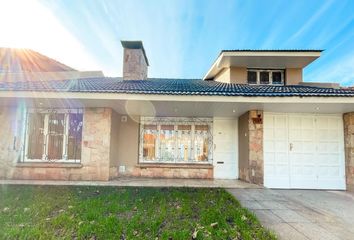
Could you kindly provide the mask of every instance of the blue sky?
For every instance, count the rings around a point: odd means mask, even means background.
[[[308,81],[331,82],[339,82],[343,85],[354,85],[354,0],[322,1],[286,1],[282,0],[276,1],[186,0],[108,0],[104,1],[86,0],[31,0],[38,8],[50,15],[56,26],[52,26],[45,14],[35,14],[39,24],[47,24],[36,34],[49,34],[45,43],[36,45],[33,42],[33,47],[67,64],[82,70],[101,69],[107,76],[121,76],[122,68],[122,48],[119,40],[142,40],[150,62],[149,77],[189,78],[202,78],[222,49],[324,49],[322,57],[305,69],[304,79]],[[62,32],[61,37],[53,37]],[[11,38],[6,42],[11,46]],[[27,46],[24,38],[22,46]],[[56,27],[62,30],[56,31]]]

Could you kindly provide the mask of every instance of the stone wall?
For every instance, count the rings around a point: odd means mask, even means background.
[[[350,112],[352,113],[346,113],[343,115],[344,125],[344,134],[345,154],[346,178],[347,190],[350,191],[354,192],[354,112]]]
[[[139,164],[138,159],[139,124],[128,117],[128,122],[121,122],[121,116],[116,113],[111,109],[107,108],[88,108],[84,109],[82,147],[82,156],[80,164],[64,163],[24,163],[20,162],[24,144],[24,142],[21,138],[21,130],[24,126],[24,118],[18,108],[0,108],[0,120],[3,126],[0,130],[0,173],[0,178],[5,179],[27,179],[50,180],[101,180],[105,181],[119,176],[136,177],[177,178],[196,178],[209,179],[213,178],[213,169],[212,165],[187,165]],[[127,171],[118,173],[119,166],[124,166]]]
[[[246,113],[239,118],[239,147],[240,151],[239,158],[239,179],[252,183],[263,185],[264,174],[263,153],[263,113],[264,112],[260,111],[253,110]]]
[[[13,173],[12,165],[16,163],[19,158],[21,153],[20,148],[21,147],[17,145],[19,141],[15,142],[16,137],[18,137],[17,130],[17,110],[16,108],[12,108],[0,107],[0,120],[1,124],[0,131],[0,179],[5,178]]]
[[[137,177],[160,178],[180,178],[203,179],[213,179],[213,167],[210,165],[201,166],[201,165],[196,166],[190,165],[183,165],[181,164],[177,165],[167,164],[169,165],[159,164],[141,164],[133,167],[127,168],[127,169],[124,175],[127,176]]]
[[[109,180],[110,150],[110,136],[112,109],[106,108],[87,108],[84,112],[84,117],[82,145],[81,164],[57,163],[23,163],[17,162],[20,158],[23,147],[23,139],[20,139],[17,128],[20,122],[23,126],[23,121],[18,113],[18,109],[12,108],[2,108],[0,112],[0,121],[4,124],[0,129],[0,133],[2,137],[0,143],[0,177],[8,179],[29,179],[52,180]],[[14,137],[17,137],[17,141],[14,144]]]
[[[142,49],[130,49],[126,48],[124,49],[123,70],[123,79],[126,80],[143,80],[147,79],[147,73],[148,69],[147,64],[145,60],[144,54]]]

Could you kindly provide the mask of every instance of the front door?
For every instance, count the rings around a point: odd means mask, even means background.
[[[213,156],[214,174],[214,178],[219,179],[238,179],[238,168],[237,151],[238,145],[237,140],[238,124],[237,119],[228,119],[214,118],[213,127],[213,135],[214,149]]]

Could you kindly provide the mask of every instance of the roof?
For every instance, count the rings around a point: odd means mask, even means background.
[[[321,54],[322,50],[300,49],[238,49],[234,50],[222,50],[214,62],[205,75],[203,79],[208,80],[214,79],[223,69],[232,67],[255,68],[275,68],[279,69],[294,68],[303,68],[318,58]]]
[[[123,48],[130,49],[142,49],[143,53],[147,66],[149,66],[149,64],[147,56],[144,48],[143,45],[142,41],[123,41],[122,39],[121,43],[123,47]]]
[[[0,48],[0,72],[8,72],[12,73],[27,72],[49,72],[72,71],[76,71],[76,70],[51,58],[50,58],[30,49],[8,48]]]
[[[204,81],[200,79],[165,79],[157,78],[145,80],[130,80],[124,81],[120,78],[114,78],[102,77],[96,78],[72,80],[43,81],[31,82],[15,82],[11,83],[7,82],[0,82],[0,91],[29,91],[52,92],[77,92],[100,93],[116,93],[139,94],[181,95],[195,95],[218,96],[246,96],[281,97],[289,97],[293,96],[308,97],[354,97],[354,89],[341,89],[325,88],[306,86],[296,86],[253,85],[225,83],[213,81]]]

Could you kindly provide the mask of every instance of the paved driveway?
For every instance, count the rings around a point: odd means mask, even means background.
[[[274,231],[280,239],[289,239],[293,240],[300,239],[335,239],[354,240],[354,195],[345,192],[337,191],[296,190],[280,190],[258,189],[228,189],[241,203],[245,207],[253,211],[264,226]]]

